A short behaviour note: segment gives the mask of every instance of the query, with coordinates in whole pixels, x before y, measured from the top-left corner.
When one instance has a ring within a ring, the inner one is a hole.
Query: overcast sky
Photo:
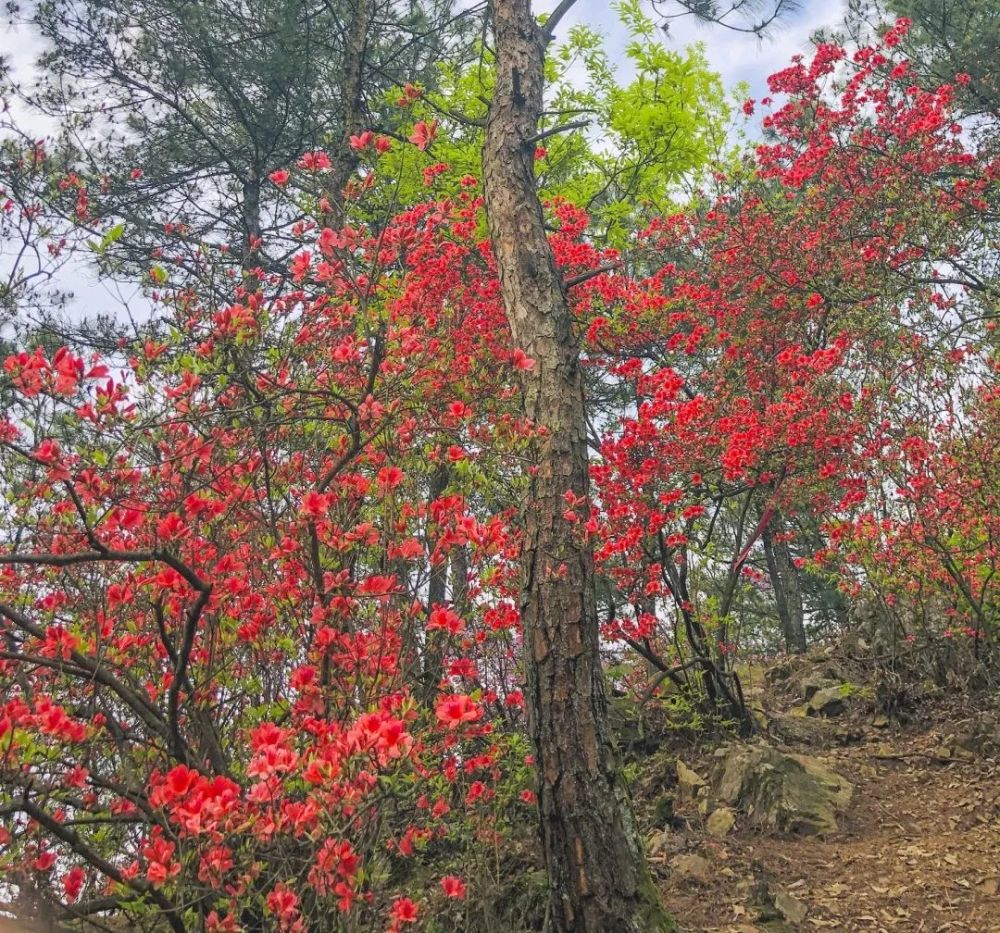
[[[751,86],[753,97],[763,96],[766,76],[786,65],[792,54],[806,50],[810,34],[820,27],[837,23],[841,19],[845,5],[844,0],[800,0],[799,9],[771,27],[763,39],[717,26],[702,23],[690,16],[672,19],[664,41],[669,45],[681,48],[693,42],[704,43],[709,64],[720,73],[728,88],[746,80]],[[579,0],[562,26],[583,22],[601,29],[606,36],[609,53],[614,60],[622,60],[626,36],[614,10],[606,0]],[[18,80],[30,81],[34,60],[43,46],[37,36],[27,27],[6,28],[0,24],[0,55],[12,64]],[[536,9],[540,12],[552,10],[557,0],[536,0]]]
[[[810,35],[821,27],[838,24],[842,19],[846,5],[845,0],[800,0],[798,9],[770,27],[766,36],[760,39],[748,34],[701,22],[689,15],[671,20],[664,41],[668,46],[682,48],[694,42],[703,42],[710,66],[720,74],[727,89],[746,81],[751,87],[751,96],[758,98],[766,94],[766,76],[786,66],[792,54],[808,50]],[[586,23],[600,28],[606,36],[609,53],[616,60],[622,60],[626,37],[614,11],[606,0],[579,0],[565,23]],[[535,1],[539,11],[551,10],[557,4],[552,0]],[[666,10],[667,4],[661,4],[661,9]]]
[[[800,0],[799,9],[771,28],[764,39],[716,26],[700,23],[690,16],[671,20],[664,40],[667,45],[682,48],[693,42],[703,42],[710,67],[719,72],[727,89],[746,81],[750,86],[750,95],[758,99],[766,94],[765,76],[786,66],[792,54],[808,50],[809,36],[817,29],[840,22],[845,4],[844,0]],[[136,287],[97,281],[92,271],[74,263],[69,285],[77,295],[74,310],[86,314],[122,306],[123,296],[140,313],[144,303]],[[606,37],[609,55],[613,61],[623,61],[626,34],[608,0],[579,0],[559,31],[574,23],[585,23],[599,28]],[[35,59],[42,49],[41,41],[29,27],[6,28],[0,20],[0,55],[11,65],[16,80],[30,83]],[[559,0],[536,0],[536,8],[540,13],[553,9]],[[37,120],[31,122],[42,136],[48,128]]]

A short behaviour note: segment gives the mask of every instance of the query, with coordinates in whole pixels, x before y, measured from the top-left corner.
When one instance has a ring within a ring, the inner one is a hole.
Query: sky
[[[799,8],[771,27],[763,38],[700,22],[690,16],[672,19],[662,41],[668,46],[681,49],[694,42],[703,43],[708,64],[719,73],[726,88],[731,89],[743,81],[750,85],[750,96],[758,99],[766,95],[766,76],[785,67],[794,53],[807,51],[811,34],[820,28],[838,23],[843,15],[846,0],[800,0]],[[144,302],[137,287],[97,280],[92,270],[82,263],[75,263],[63,273],[71,279],[66,284],[75,294],[71,315],[114,311],[123,315],[126,301],[141,316]],[[585,23],[604,32],[609,59],[622,63],[627,36],[608,0],[579,0],[556,32],[557,36],[574,23]],[[10,65],[14,80],[31,83],[35,60],[43,48],[41,39],[27,26],[6,27],[0,19],[0,56]],[[559,0],[535,0],[535,8],[539,13],[550,12]],[[43,136],[49,127],[35,118],[31,124],[34,131]]]
[[[800,0],[798,9],[770,27],[765,37],[760,39],[752,35],[699,21],[689,15],[671,20],[662,41],[669,47],[680,49],[697,42],[704,44],[709,66],[721,75],[724,84],[729,90],[742,82],[748,83],[751,89],[750,96],[759,98],[766,95],[766,76],[785,67],[792,55],[808,50],[810,34],[823,27],[835,25],[842,21],[846,5],[845,0]],[[563,24],[585,23],[600,28],[607,37],[607,46],[612,60],[620,61],[624,58],[625,32],[609,2],[605,0],[578,0]],[[536,8],[541,12],[552,10],[558,4],[552,0],[536,1]],[[645,11],[652,16],[652,9],[646,4]],[[661,9],[667,10],[667,4],[661,4]]]

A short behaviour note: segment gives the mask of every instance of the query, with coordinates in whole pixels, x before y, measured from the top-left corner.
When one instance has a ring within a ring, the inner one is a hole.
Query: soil
[[[840,830],[827,838],[783,836],[755,832],[740,817],[732,834],[720,841],[704,831],[705,816],[693,802],[675,804],[674,829],[660,835],[660,851],[652,855],[653,868],[661,876],[664,899],[684,931],[747,933],[797,930],[890,931],[1000,933],[1000,758],[994,748],[970,751],[951,743],[954,719],[968,709],[942,708],[925,717],[922,725],[906,727],[861,722],[860,715],[849,729],[853,745],[824,749],[784,746],[786,750],[815,755],[855,784],[854,800],[839,820]],[[667,866],[678,853],[698,853],[712,865],[707,880],[680,877]],[[712,769],[708,750],[701,758],[687,759],[705,775]],[[786,914],[774,907],[776,896]]]

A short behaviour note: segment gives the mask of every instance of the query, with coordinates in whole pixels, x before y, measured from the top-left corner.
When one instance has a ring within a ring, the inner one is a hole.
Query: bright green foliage
[[[549,95],[536,155],[539,187],[543,201],[562,198],[586,209],[594,221],[593,237],[609,246],[623,246],[642,218],[669,212],[677,206],[682,182],[696,176],[725,149],[725,130],[730,114],[720,77],[711,71],[699,45],[678,53],[659,43],[652,22],[643,16],[636,5],[624,3],[616,6],[630,35],[624,68],[618,69],[610,62],[600,31],[587,26],[574,26],[550,52],[546,64]],[[470,65],[445,62],[439,68],[436,90],[412,105],[412,121],[437,119],[443,125],[430,151],[434,160],[450,165],[454,177],[479,174],[482,127],[492,89],[492,64],[489,52],[481,49],[479,59]],[[403,178],[394,194],[405,203],[423,184],[420,172],[428,160],[418,159],[398,174],[413,153],[399,150],[393,157],[395,178]],[[627,81],[621,72],[632,73]]]

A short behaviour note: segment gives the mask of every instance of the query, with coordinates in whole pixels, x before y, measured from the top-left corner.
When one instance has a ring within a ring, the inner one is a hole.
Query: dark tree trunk
[[[243,181],[242,190],[242,213],[243,239],[242,246],[243,268],[247,271],[256,267],[260,262],[259,248],[261,236],[261,182],[259,174],[256,169],[252,169],[248,177]]]
[[[372,17],[372,0],[356,0],[345,42],[343,65],[340,82],[343,104],[342,118],[343,130],[339,144],[331,152],[332,166],[328,196],[331,206],[330,224],[337,226],[344,224],[344,189],[358,166],[358,157],[350,145],[350,137],[364,131],[364,76],[368,34]]]
[[[604,681],[600,663],[592,549],[578,528],[564,518],[566,492],[588,495],[588,467],[583,386],[568,300],[546,236],[534,178],[534,137],[542,104],[545,37],[531,13],[530,0],[492,0],[496,52],[496,85],[487,125],[483,166],[487,214],[507,314],[515,344],[536,362],[523,381],[526,414],[543,432],[533,447],[534,468],[524,509],[523,586],[521,602],[529,727],[536,752],[542,841],[551,888],[553,930],[579,933],[644,933],[676,929],[664,910],[652,880],[609,729]]]
[[[426,631],[425,635],[423,675],[423,694],[425,702],[430,706],[437,694],[443,671],[443,633],[439,631]],[[436,604],[444,604],[447,597],[448,562],[442,559],[439,563],[430,565],[428,588],[427,613],[428,617]],[[428,497],[428,514],[430,510],[430,505],[440,497],[448,486],[449,474],[447,465],[439,465],[431,475]],[[428,536],[428,550],[432,554],[438,539]]]
[[[804,624],[804,608],[801,587],[796,568],[787,541],[775,540],[774,527],[781,519],[776,511],[762,533],[762,542],[786,649],[790,653],[802,654],[806,652],[807,646]]]

